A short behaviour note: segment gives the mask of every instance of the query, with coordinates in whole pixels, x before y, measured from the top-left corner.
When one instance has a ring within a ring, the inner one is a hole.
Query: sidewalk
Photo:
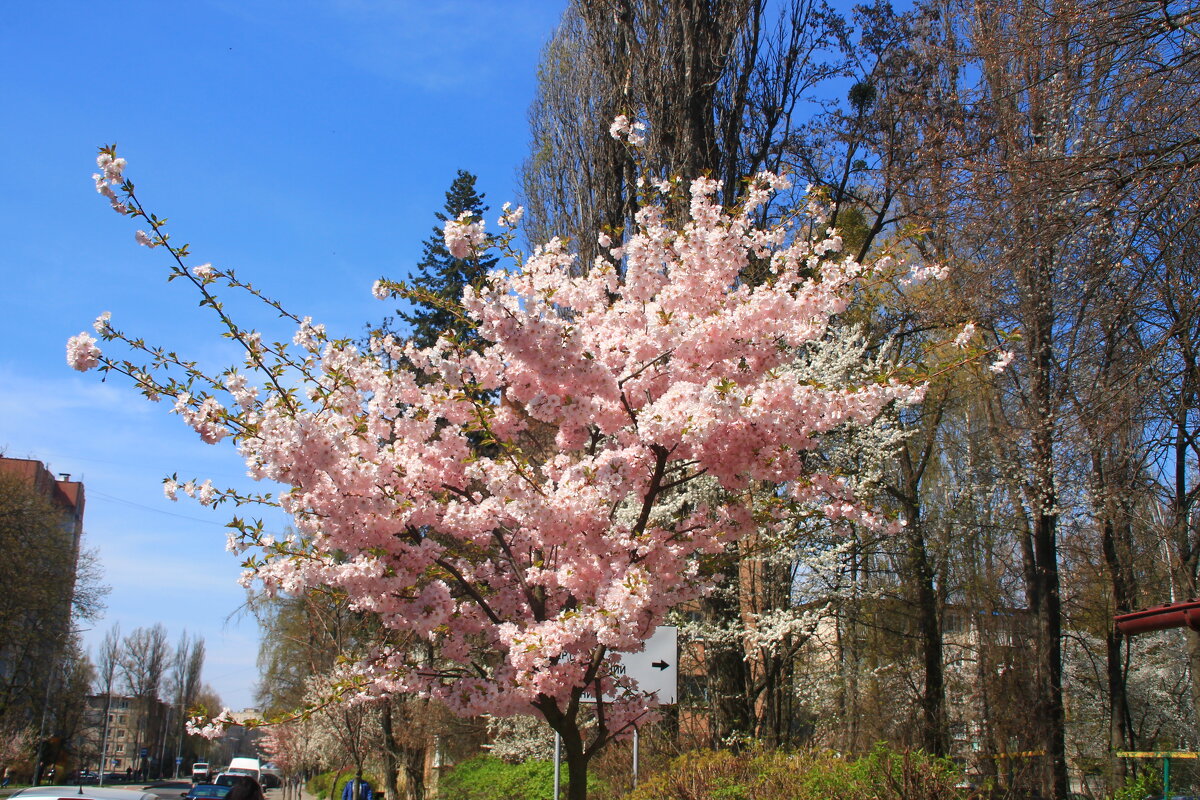
[[[300,786],[300,800],[323,800],[325,799],[313,794],[308,791],[306,785],[302,783]],[[284,796],[282,789],[273,789],[268,792],[268,800],[281,800]],[[293,799],[296,795],[289,795]]]

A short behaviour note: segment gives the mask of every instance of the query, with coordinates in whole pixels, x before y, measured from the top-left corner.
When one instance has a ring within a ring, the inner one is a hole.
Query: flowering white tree
[[[67,345],[72,366],[125,374],[151,399],[167,398],[206,443],[231,438],[254,476],[287,486],[277,503],[294,518],[300,536],[277,542],[254,523],[239,523],[235,548],[258,548],[244,563],[269,590],[299,592],[316,585],[335,586],[386,631],[419,636],[433,648],[381,644],[355,665],[354,684],[367,693],[417,692],[439,699],[458,714],[538,714],[562,737],[572,799],[585,797],[587,761],[609,740],[654,715],[654,702],[617,668],[623,654],[637,651],[670,609],[700,596],[707,588],[698,560],[785,518],[785,505],[808,505],[828,517],[884,527],[888,523],[862,508],[843,479],[814,471],[808,456],[828,431],[872,422],[888,404],[919,401],[921,388],[891,377],[827,385],[789,367],[800,349],[827,337],[831,319],[846,307],[855,288],[895,262],[864,266],[840,254],[840,238],[817,217],[758,228],[753,214],[784,181],[766,174],[755,177],[743,205],[730,211],[715,204],[716,181],[696,179],[685,197],[675,182],[659,183],[621,242],[600,233],[601,257],[583,266],[555,239],[524,259],[510,249],[511,231],[496,240],[516,264],[491,273],[486,286],[464,288],[462,311],[485,345],[477,352],[444,338],[422,351],[389,337],[373,339],[364,352],[270,303],[297,327],[292,344],[272,343],[228,317],[216,293],[219,286],[258,293],[231,272],[208,264],[188,268],[188,248],[173,247],[160,221],[144,209],[112,148],[103,148],[96,186],[119,211],[147,223],[137,241],[169,251],[171,278],[189,281],[247,354],[245,364],[214,374],[120,331],[106,314],[95,322],[99,336],[145,353],[146,363],[106,356],[86,332]],[[450,253],[467,254],[489,242],[479,221],[448,221],[445,233]],[[168,495],[181,490],[207,504],[274,500],[171,478]],[[714,484],[703,503],[690,502],[685,488],[702,477]],[[585,696],[604,698],[588,731],[580,720]],[[766,266],[770,278],[753,286],[739,278],[750,265]],[[753,490],[765,481],[781,489],[756,505]],[[400,286],[381,279],[375,295],[389,297]],[[686,219],[669,219],[667,207],[686,207]]]
[[[36,737],[36,732],[31,725],[20,726],[16,724],[8,724],[0,727],[0,775],[30,760]]]

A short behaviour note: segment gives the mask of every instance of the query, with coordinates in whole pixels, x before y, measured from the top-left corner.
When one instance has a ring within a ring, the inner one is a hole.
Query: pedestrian
[[[0,780],[0,788],[7,788],[11,781],[11,777],[10,770],[7,766],[4,770],[2,780]]]
[[[253,778],[247,775],[237,775],[232,785],[229,793],[225,796],[225,800],[265,800],[265,796],[261,785]]]
[[[346,782],[342,795],[342,800],[373,800],[373,793],[371,785],[364,779],[360,775]]]

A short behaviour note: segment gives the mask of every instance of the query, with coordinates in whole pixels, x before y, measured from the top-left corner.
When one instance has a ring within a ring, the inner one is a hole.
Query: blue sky
[[[246,481],[233,447],[203,445],[165,406],[148,403],[117,378],[101,384],[96,373],[76,374],[65,365],[65,341],[108,310],[115,326],[219,368],[232,359],[213,322],[181,283],[166,284],[165,257],[134,244],[134,226],[111,211],[91,184],[96,146],[115,141],[148,210],[169,218],[174,242],[190,242],[196,262],[232,268],[300,315],[311,315],[335,334],[354,335],[392,309],[370,297],[371,283],[380,276],[403,277],[414,265],[457,168],[475,172],[493,210],[516,196],[517,170],[528,149],[527,115],[539,52],[564,8],[562,0],[412,2],[405,0],[192,0],[186,3],[45,0],[9,5],[0,32],[0,94],[6,111],[0,144],[8,159],[7,191],[0,193],[0,342],[0,450],[10,457],[35,458],[86,483],[86,541],[99,552],[110,594],[107,613],[83,637],[93,648],[114,622],[125,632],[161,621],[174,641],[182,632],[205,637],[209,654],[205,677],[233,709],[251,705],[256,678],[257,627],[236,613],[244,601],[237,558],[224,551],[226,510],[209,511],[188,500],[173,504],[162,495],[161,478],[174,473],[229,485]]]

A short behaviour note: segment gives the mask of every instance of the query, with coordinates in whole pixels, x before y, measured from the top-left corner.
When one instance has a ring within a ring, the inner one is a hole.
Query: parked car
[[[261,784],[264,789],[277,788],[282,785],[282,774],[278,767],[272,762],[262,763],[261,772]]]
[[[29,787],[14,793],[11,797],[23,800],[159,800],[158,796],[152,793],[136,789],[101,787],[97,786],[85,788],[78,784],[66,786],[58,785]]]
[[[206,783],[194,785],[189,791],[182,793],[182,797],[188,800],[223,800],[230,792],[233,786],[229,785],[211,784]]]

